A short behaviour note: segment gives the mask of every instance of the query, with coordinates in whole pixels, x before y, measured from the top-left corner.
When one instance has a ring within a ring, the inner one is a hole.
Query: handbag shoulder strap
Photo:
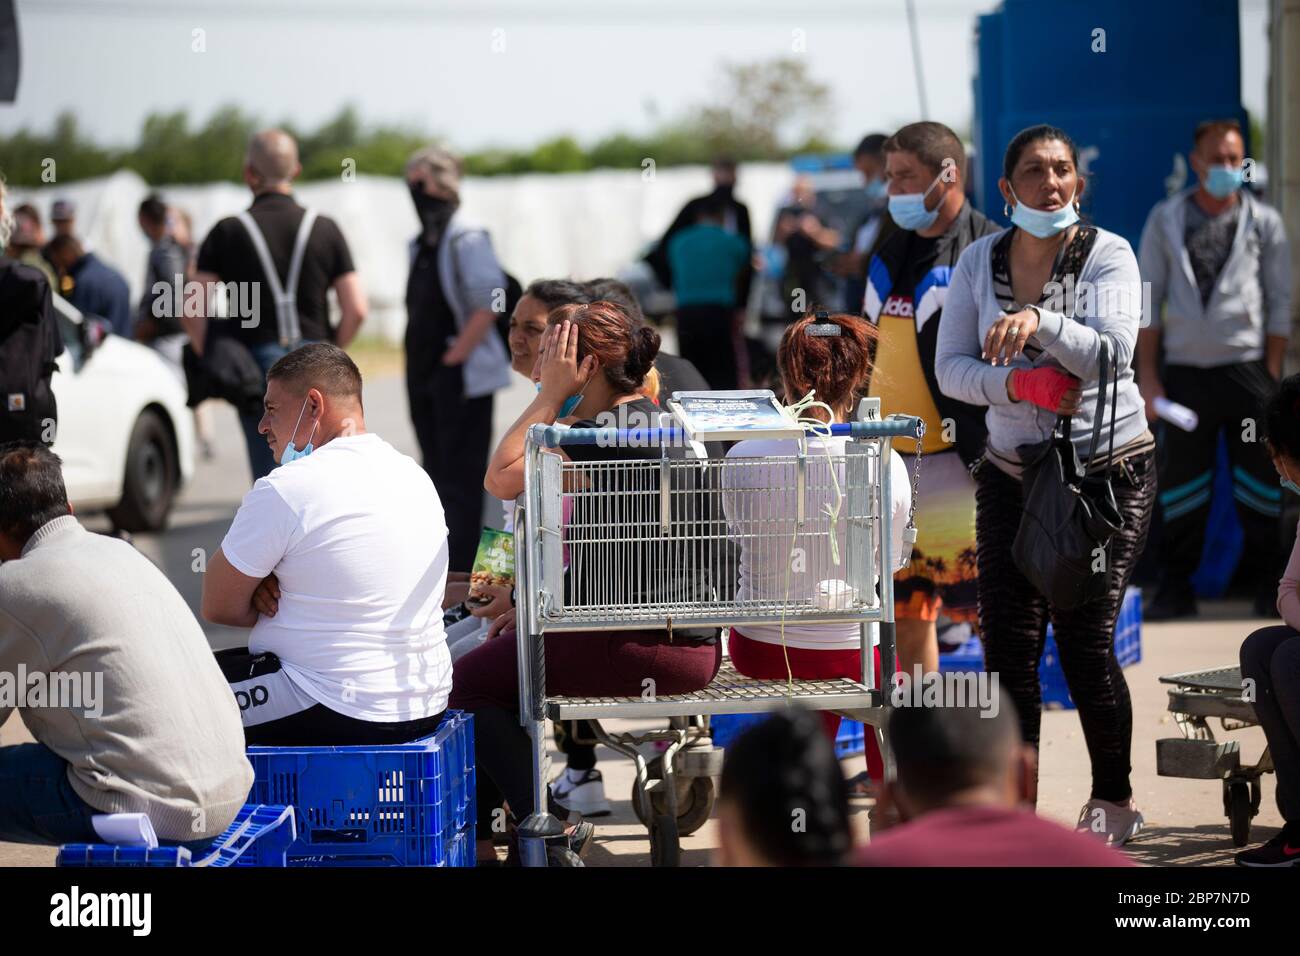
[[[1099,332],[1099,372],[1097,402],[1094,414],[1093,431],[1085,471],[1092,466],[1096,458],[1105,416],[1106,394],[1108,382],[1112,392],[1108,455],[1113,458],[1115,425],[1115,412],[1117,407],[1118,379],[1117,357],[1106,334]]]

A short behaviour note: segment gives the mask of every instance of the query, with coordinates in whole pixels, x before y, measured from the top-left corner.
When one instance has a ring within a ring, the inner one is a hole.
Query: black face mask
[[[423,240],[431,244],[437,242],[458,205],[455,201],[428,195],[420,185],[409,185],[409,190],[422,226]]]
[[[729,198],[733,195],[734,189],[734,184],[720,184],[715,186],[714,195],[723,198]]]

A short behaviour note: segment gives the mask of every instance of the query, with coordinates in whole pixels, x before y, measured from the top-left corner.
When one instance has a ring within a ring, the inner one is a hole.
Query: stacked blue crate
[[[715,715],[710,718],[711,739],[715,747],[725,748],[745,730],[761,722],[771,714],[765,713],[757,714],[739,714]],[[842,718],[835,746],[837,756],[843,758],[863,753],[865,746],[864,728],[862,722]]]
[[[173,846],[152,848],[121,846],[102,844],[70,844],[61,847],[56,858],[57,867],[205,867],[222,868],[236,866],[285,867],[288,848],[296,838],[293,807],[246,804],[223,833],[205,850],[195,853],[184,847]]]
[[[1131,586],[1127,591],[1117,619],[1114,639],[1116,655],[1121,667],[1128,667],[1141,661],[1141,591]],[[1039,671],[1044,706],[1073,709],[1075,705],[1070,697],[1061,666],[1052,627],[1049,623]],[[978,637],[972,637],[953,652],[940,654],[940,671],[945,672],[979,671],[983,669],[983,651]]]
[[[248,755],[255,772],[252,800],[268,802],[272,799],[295,807],[299,837],[288,850],[288,866],[312,867],[379,866],[474,866],[475,781],[472,715],[450,710],[434,735],[409,744],[374,747],[249,747]]]

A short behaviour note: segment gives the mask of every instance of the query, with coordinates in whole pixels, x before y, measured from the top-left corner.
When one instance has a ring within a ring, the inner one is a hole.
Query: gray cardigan
[[[0,724],[16,704],[33,737],[68,762],[68,782],[85,803],[102,812],[146,812],[161,839],[188,841],[219,835],[247,799],[254,773],[246,757],[239,709],[196,619],[177,590],[148,559],[120,540],[86,532],[71,515],[51,520],[36,531],[18,559],[0,564],[0,673],[19,675],[80,692],[76,700],[63,693],[58,701],[0,698]]]
[[[1026,401],[1012,402],[1006,394],[1006,380],[1014,368],[1058,367],[1080,378],[1084,385],[1080,409],[1071,419],[1072,440],[1082,459],[1086,455],[1091,437],[1099,371],[1100,334],[1106,334],[1118,359],[1120,373],[1114,442],[1116,449],[1147,431],[1144,408],[1131,367],[1141,312],[1141,286],[1136,259],[1126,239],[1099,228],[1096,241],[1079,274],[1072,316],[1043,306],[1040,326],[1034,339],[1044,350],[1033,364],[1021,354],[1008,366],[993,366],[980,356],[987,331],[1003,313],[994,293],[990,260],[991,249],[1006,230],[976,240],[962,254],[954,270],[946,296],[936,351],[936,371],[940,389],[948,396],[972,404],[987,406],[988,446],[1003,458],[1018,462],[1017,446],[1040,441],[1051,435],[1057,415]],[[1103,425],[1109,426],[1109,397]],[[1048,307],[1061,304],[1060,298],[1048,301]]]
[[[1162,330],[1161,344],[1167,363],[1205,368],[1258,360],[1264,356],[1266,335],[1291,336],[1291,285],[1289,248],[1280,214],[1245,191],[1240,192],[1237,228],[1232,248],[1207,303],[1202,302],[1184,240],[1187,198],[1195,189],[1187,189],[1157,204],[1149,215],[1140,239],[1139,258],[1142,278],[1150,284],[1149,306],[1145,316],[1147,326]]]
[[[491,310],[498,302],[504,304],[505,276],[493,250],[489,234],[485,229],[469,224],[457,213],[452,216],[438,250],[438,277],[459,331],[463,329],[473,313],[481,309]],[[498,333],[492,328],[463,364],[464,396],[470,398],[485,396],[509,385],[511,381],[510,357]],[[414,263],[419,241],[418,237],[410,243],[410,261]]]

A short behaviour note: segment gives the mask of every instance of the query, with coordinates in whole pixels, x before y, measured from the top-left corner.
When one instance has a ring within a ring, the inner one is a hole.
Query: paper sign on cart
[[[668,404],[677,420],[693,441],[729,441],[749,439],[785,439],[803,437],[804,430],[783,408],[770,390],[735,390],[731,391],[675,391]]]

